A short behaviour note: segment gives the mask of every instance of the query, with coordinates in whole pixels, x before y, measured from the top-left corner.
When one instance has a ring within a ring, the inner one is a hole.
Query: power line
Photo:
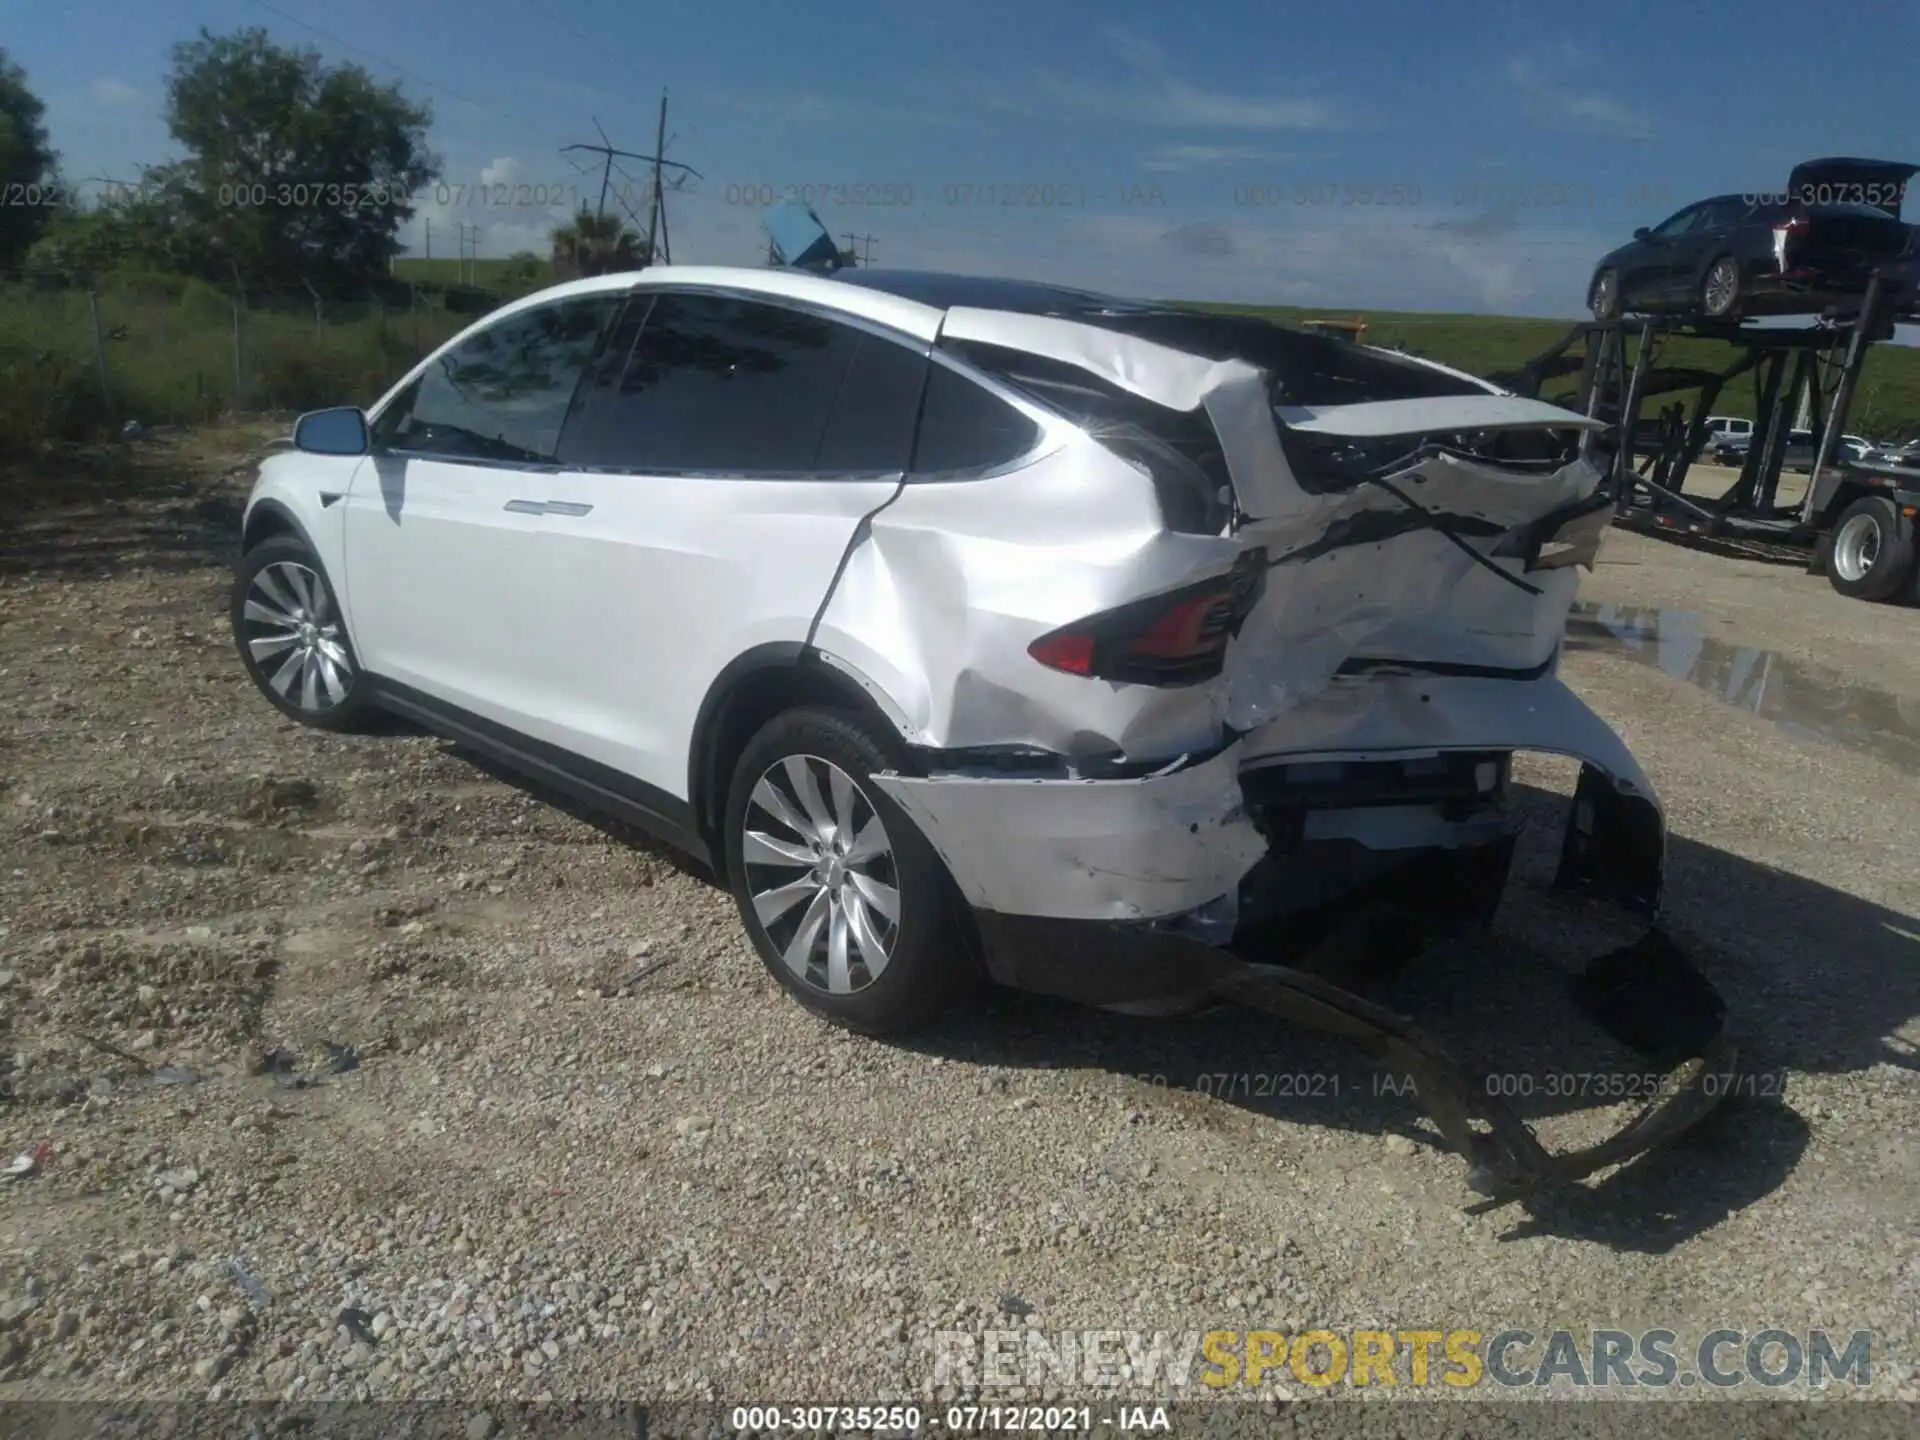
[[[254,5],[331,43],[383,66],[419,84],[498,118],[536,130],[542,128],[526,118],[500,110],[342,38],[335,34],[278,8],[267,0],[250,0]]]
[[[538,0],[523,0],[523,4],[540,15],[567,30],[579,41],[597,55],[605,54],[605,38],[595,39],[578,28],[564,13],[551,10]]]

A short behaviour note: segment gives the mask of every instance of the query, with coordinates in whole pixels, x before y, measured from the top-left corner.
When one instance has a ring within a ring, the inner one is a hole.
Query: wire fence
[[[509,296],[478,287],[433,287],[394,282],[352,289],[223,287],[172,277],[115,281],[89,287],[50,288],[21,277],[0,276],[0,452],[33,453],[51,442],[99,439],[122,433],[128,427],[205,422],[227,414],[371,402],[418,359]]]

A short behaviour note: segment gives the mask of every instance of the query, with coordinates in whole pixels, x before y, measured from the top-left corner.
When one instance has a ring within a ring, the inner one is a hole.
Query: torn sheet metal
[[[1273,558],[1265,592],[1228,656],[1228,723],[1239,730],[1253,729],[1323,690],[1345,663],[1356,657],[1529,673],[1551,663],[1579,584],[1575,568],[1528,572],[1521,561],[1476,559],[1462,544],[1486,555],[1509,530],[1594,494],[1601,477],[1595,466],[1577,459],[1549,474],[1519,472],[1441,452],[1394,476],[1394,493],[1370,486],[1319,498],[1312,524],[1251,526],[1246,534],[1266,539]]]
[[[1738,1054],[1736,1045],[1713,1024],[1624,1128],[1596,1144],[1558,1155],[1549,1152],[1526,1123],[1495,1096],[1493,1089],[1453,1064],[1441,1049],[1405,1018],[1317,977],[1295,969],[1238,963],[1218,982],[1214,993],[1243,1001],[1278,1017],[1348,1038],[1374,1054],[1392,1072],[1412,1078],[1412,1091],[1447,1143],[1466,1162],[1468,1187],[1485,1198],[1468,1209],[1477,1214],[1522,1200],[1543,1189],[1572,1184],[1668,1142],[1703,1118],[1734,1088]],[[1675,956],[1663,950],[1655,932],[1628,950],[1670,967]],[[1593,969],[1619,968],[1615,956],[1602,956]]]
[[[1068,320],[957,307],[949,311],[942,328],[942,340],[969,341],[1017,349],[1083,368],[1137,395],[1176,411],[1190,411],[1204,406],[1219,433],[1232,484],[1242,511],[1259,518],[1278,517],[1296,512],[1301,497],[1274,427],[1266,372],[1242,360],[1215,361],[1151,341]]]
[[[1274,764],[1386,758],[1397,752],[1479,749],[1544,752],[1582,761],[1608,775],[1620,790],[1659,803],[1651,783],[1621,738],[1561,680],[1505,681],[1443,676],[1386,676],[1342,681],[1239,741],[1242,765],[1251,770]]]
[[[1601,472],[1587,462],[1507,465],[1438,447],[1415,451],[1379,482],[1298,483],[1271,402],[1272,375],[1242,360],[1208,358],[1094,325],[1048,317],[961,308],[946,313],[942,338],[1043,355],[1176,411],[1203,408],[1212,423],[1241,518],[1219,536],[1169,531],[1149,472],[1070,426],[1055,449],[1019,470],[959,483],[911,483],[873,517],[821,612],[814,639],[819,649],[897,705],[908,741],[935,749],[1021,744],[1066,756],[1164,757],[1216,748],[1230,731],[1253,730],[1325,688],[1351,659],[1543,674],[1550,667],[1578,584],[1571,566],[1539,570],[1526,553],[1496,554],[1528,525],[1596,494]],[[1265,593],[1229,648],[1222,682],[1184,687],[1117,686],[1043,668],[1025,650],[1046,631],[1224,572],[1256,547],[1270,557]],[[1404,425],[1577,428],[1590,422],[1572,412],[1495,393],[1316,408],[1314,444],[1350,428],[1367,432],[1358,445],[1391,447]]]
[[[1433,753],[1448,749],[1537,750],[1578,759],[1622,796],[1643,802],[1654,845],[1663,833],[1659,802],[1643,772],[1614,732],[1558,679],[1524,682],[1394,677],[1344,685],[1200,763],[1134,780],[1021,779],[957,774],[874,777],[941,854],[968,903],[1003,914],[1096,920],[1156,919],[1183,914],[1236,891],[1268,845],[1243,809],[1241,774],[1267,765]],[[1442,822],[1437,813],[1403,814],[1391,807],[1376,814],[1327,812],[1309,839],[1351,837],[1375,848],[1483,843],[1495,837],[1498,819]]]
[[[945,861],[967,901],[976,907],[1011,914],[1103,920],[1153,919],[1192,911],[1235,891],[1240,880],[1266,851],[1266,843],[1242,809],[1237,745],[1202,763],[1139,780],[1033,780],[944,775],[923,778],[883,774],[874,781],[901,806]]]
[[[1605,429],[1605,423],[1538,400],[1492,395],[1385,400],[1332,406],[1280,406],[1275,411],[1291,429],[1353,437],[1415,436],[1445,431],[1490,431],[1519,428]]]

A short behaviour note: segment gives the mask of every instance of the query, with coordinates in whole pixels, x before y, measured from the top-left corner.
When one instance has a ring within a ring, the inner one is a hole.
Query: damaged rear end
[[[1478,1190],[1499,1201],[1621,1161],[1689,1123],[1710,1104],[1708,1076],[1729,1068],[1717,997],[1656,934],[1588,972],[1588,1010],[1629,1043],[1681,1067],[1672,1091],[1607,1144],[1559,1159],[1410,1024],[1357,993],[1361,981],[1440,938],[1488,923],[1505,887],[1517,830],[1507,790],[1515,751],[1547,750],[1582,762],[1559,872],[1562,886],[1630,907],[1651,927],[1659,906],[1665,823],[1649,783],[1617,736],[1558,679],[1559,646],[1581,566],[1591,564],[1610,512],[1581,440],[1593,421],[1412,358],[1247,319],[1092,302],[1062,314],[950,309],[935,357],[1023,414],[1043,438],[1021,462],[991,474],[915,477],[870,521],[817,625],[817,645],[894,703],[919,771],[876,778],[938,850],[977,917],[992,973],[1005,983],[1101,1005],[1165,1010],[1235,998],[1349,1038],[1403,1066]]]

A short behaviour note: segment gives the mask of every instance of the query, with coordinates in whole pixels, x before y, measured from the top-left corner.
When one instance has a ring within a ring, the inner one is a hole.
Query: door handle
[[[505,511],[514,513],[538,516],[548,513],[546,503],[541,501],[520,499],[510,499],[504,506]]]
[[[573,518],[582,517],[590,513],[593,508],[591,504],[575,502],[549,501],[545,503],[545,514]]]

